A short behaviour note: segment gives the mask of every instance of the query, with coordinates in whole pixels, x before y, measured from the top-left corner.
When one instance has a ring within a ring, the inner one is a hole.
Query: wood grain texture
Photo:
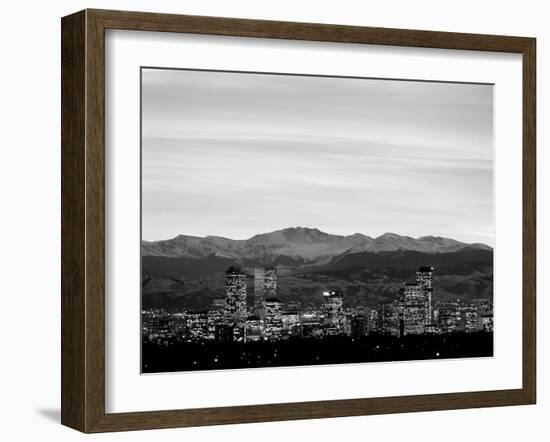
[[[88,10],[93,19],[101,21],[106,29],[122,29],[167,32],[179,32],[203,34],[316,41],[419,47],[470,50],[512,52],[521,53],[530,39],[522,37],[459,33],[368,27],[262,20],[150,13],[120,11]]]
[[[536,403],[536,39],[531,39],[525,47],[523,53],[523,388],[529,398],[530,403]]]
[[[86,233],[86,319],[86,343],[87,347],[86,372],[87,403],[86,412],[86,431],[90,431],[98,425],[105,413],[105,95],[104,74],[105,70],[104,29],[101,22],[90,18],[90,12],[86,11],[86,93],[87,112],[86,117]]]
[[[536,246],[536,178],[535,135],[536,131],[535,70],[535,40],[531,38],[299,23],[115,11],[85,10],[62,19],[62,423],[84,432],[115,431],[315,418],[528,404],[534,403],[536,396],[536,324],[535,320]],[[105,414],[105,226],[105,103],[105,69],[104,34],[106,29],[118,29],[303,40],[521,53],[523,58],[523,385],[521,389],[343,400],[111,414]]]
[[[62,145],[61,168],[61,213],[62,253],[61,274],[62,278],[61,317],[62,322],[61,337],[61,374],[62,378],[61,423],[79,429],[85,429],[85,408],[87,403],[85,393],[85,293],[85,199],[84,185],[85,169],[85,95],[85,55],[83,49],[85,38],[84,28],[85,22],[85,12],[80,12],[63,19],[62,34],[62,62],[61,77],[62,126],[61,135]]]

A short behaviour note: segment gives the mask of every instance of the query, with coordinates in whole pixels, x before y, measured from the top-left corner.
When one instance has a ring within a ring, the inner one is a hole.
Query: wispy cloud
[[[391,231],[417,236],[430,234],[454,237],[466,241],[492,243],[493,165],[492,126],[492,86],[476,85],[206,72],[147,70],[143,71],[143,239],[163,239],[182,233],[200,235],[213,234],[236,238],[291,225],[312,226],[343,234],[359,232],[373,235]]]

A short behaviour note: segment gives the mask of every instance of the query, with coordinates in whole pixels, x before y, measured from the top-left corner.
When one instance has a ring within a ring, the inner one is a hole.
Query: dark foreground
[[[366,336],[359,338],[342,337],[295,339],[273,342],[223,343],[210,342],[194,343],[176,343],[166,346],[144,341],[142,348],[142,373],[148,373],[203,370],[314,365],[329,364],[418,360],[456,358],[489,357],[493,356],[493,334],[486,332],[458,333],[439,335],[411,335],[403,337],[383,336]]]

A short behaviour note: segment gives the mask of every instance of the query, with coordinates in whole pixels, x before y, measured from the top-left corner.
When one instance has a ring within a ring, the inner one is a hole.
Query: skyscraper
[[[427,329],[432,330],[433,315],[432,308],[433,280],[433,272],[434,268],[430,266],[421,266],[416,273],[416,278],[415,282],[407,283],[401,291],[401,295],[399,300],[400,334],[418,334],[425,333]]]
[[[400,319],[399,317],[400,305],[399,301],[394,301],[380,304],[379,308],[378,317],[379,333],[386,335],[390,335],[399,336],[400,332]]]
[[[280,300],[276,298],[266,298],[265,303],[265,338],[272,340],[277,340],[281,338],[283,328],[282,317],[282,304]]]
[[[259,315],[261,319],[263,319],[264,313],[265,291],[265,268],[255,268],[254,273],[254,309],[255,313]]]
[[[416,273],[416,283],[424,285],[424,291],[426,303],[426,310],[425,325],[430,325],[433,321],[432,303],[433,287],[433,274],[434,268],[431,266],[421,266]]]
[[[345,320],[343,308],[343,294],[339,291],[324,292],[325,300],[324,307],[326,331],[328,335],[334,335],[344,333],[344,326]]]
[[[226,272],[226,294],[225,317],[226,321],[244,325],[246,323],[247,313],[246,299],[247,297],[247,275],[240,270],[240,268],[230,267]]]
[[[378,314],[379,314],[378,310],[373,308],[369,311],[368,316],[367,326],[368,334],[375,334],[379,332],[380,331],[379,320]]]
[[[266,267],[264,273],[265,271],[264,282],[264,293],[265,299],[270,298],[275,298],[277,295],[277,271],[276,267]]]
[[[425,332],[427,309],[427,305],[425,287],[422,283],[414,282],[407,283],[401,291],[401,296],[399,302],[400,330],[400,334],[421,334]]]

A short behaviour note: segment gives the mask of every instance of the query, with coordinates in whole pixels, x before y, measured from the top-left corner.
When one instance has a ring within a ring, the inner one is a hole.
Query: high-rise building
[[[368,334],[375,334],[379,332],[379,320],[378,315],[379,313],[377,309],[372,309],[368,312],[368,316],[367,327]]]
[[[281,337],[283,329],[282,314],[282,303],[279,299],[270,297],[272,298],[266,298],[265,303],[265,317],[264,334],[267,339],[272,340],[279,340]]]
[[[323,293],[325,297],[324,308],[325,320],[326,334],[331,335],[343,334],[345,331],[345,317],[343,307],[343,296],[342,292],[333,290],[333,291]]]
[[[400,335],[415,334],[420,334],[425,333],[428,329],[433,332],[433,315],[432,306],[433,284],[433,272],[434,268],[430,266],[421,266],[416,273],[416,281],[408,283],[401,289],[399,301],[399,331]]]
[[[421,334],[425,332],[426,320],[426,312],[427,308],[425,286],[421,283],[413,282],[415,283],[407,283],[401,291],[401,296],[399,302],[400,330],[400,334]]]
[[[276,267],[266,267],[264,271],[264,293],[265,299],[269,298],[273,298],[277,297],[277,271]]]
[[[234,267],[230,267],[226,272],[226,291],[225,320],[239,326],[245,326],[247,315],[247,275],[238,268]]]
[[[226,301],[222,298],[213,300],[211,309],[208,312],[208,332],[207,339],[212,340],[216,339],[216,328],[224,322],[225,311]]]
[[[254,312],[260,316],[260,318],[263,318],[264,309],[265,293],[265,268],[255,268],[254,273]]]
[[[378,317],[379,333],[386,335],[400,336],[400,332],[399,301],[394,301],[392,302],[382,303],[379,307]]]
[[[426,310],[425,325],[431,325],[433,321],[432,303],[433,291],[433,274],[434,268],[431,266],[421,266],[416,273],[416,283],[424,285],[424,290],[426,306]]]

